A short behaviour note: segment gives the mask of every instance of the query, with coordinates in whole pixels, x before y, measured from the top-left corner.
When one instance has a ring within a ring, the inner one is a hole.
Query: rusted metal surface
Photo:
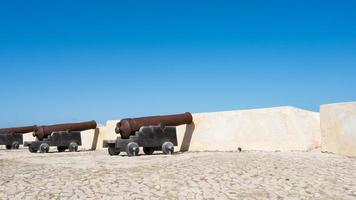
[[[49,135],[51,135],[52,132],[63,131],[82,131],[91,129],[95,129],[97,126],[97,125],[96,121],[86,121],[88,122],[72,123],[60,124],[44,126],[38,126],[36,130],[33,134],[33,136],[37,138],[39,140],[41,140]]]
[[[33,126],[16,127],[10,128],[4,128],[0,129],[0,134],[23,134],[35,131],[37,127],[38,126],[33,125]]]
[[[185,124],[190,124],[193,122],[193,118],[191,114],[192,113],[187,112],[183,114],[170,115],[160,116],[154,116],[138,118],[131,118],[123,119],[118,123],[117,123],[115,131],[116,133],[121,135],[121,138],[126,139],[127,139],[137,131],[143,126],[155,125],[159,125],[163,127],[166,126],[177,126]]]

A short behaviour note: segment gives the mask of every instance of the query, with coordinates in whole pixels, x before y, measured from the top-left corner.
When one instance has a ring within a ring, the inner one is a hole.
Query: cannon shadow
[[[180,149],[181,152],[185,152],[190,150],[189,149],[193,133],[195,129],[195,124],[193,121],[193,123],[186,125],[186,129],[183,137],[182,143]]]

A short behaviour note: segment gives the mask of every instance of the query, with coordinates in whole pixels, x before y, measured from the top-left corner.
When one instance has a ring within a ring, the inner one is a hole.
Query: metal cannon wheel
[[[143,147],[143,152],[147,155],[152,155],[154,152],[155,151],[153,147]]]
[[[31,153],[35,153],[39,150],[37,149],[39,148],[31,147],[31,144],[28,148],[28,149]]]
[[[78,150],[78,144],[75,142],[71,142],[68,147],[69,151],[72,152],[77,152]]]
[[[6,145],[6,149],[19,149],[19,142],[15,141],[10,145]]]
[[[111,146],[108,148],[108,152],[110,156],[120,155],[118,154],[120,154],[120,150],[119,152],[115,147],[116,146]]]
[[[68,148],[65,146],[58,146],[57,148],[58,152],[63,152]]]
[[[131,142],[127,144],[126,148],[126,152],[128,156],[137,156],[139,153],[139,146],[138,144],[134,142]]]
[[[15,141],[14,141],[11,146],[12,149],[19,149],[19,145],[20,147],[19,142]]]
[[[45,143],[42,143],[39,148],[41,154],[42,153],[48,153],[49,152],[49,148],[50,148],[49,144]]]
[[[165,154],[173,154],[174,152],[174,146],[172,142],[164,142],[162,146],[162,152]]]

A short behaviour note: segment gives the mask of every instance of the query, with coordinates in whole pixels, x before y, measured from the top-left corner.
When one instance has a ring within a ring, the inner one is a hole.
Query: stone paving
[[[0,199],[356,199],[356,159],[329,154],[323,154],[316,152],[226,152],[179,153],[172,156],[160,155],[132,157],[122,156],[111,157],[104,150],[92,152],[86,151],[74,153],[64,152],[66,153],[31,154],[25,148],[16,151],[0,150]]]

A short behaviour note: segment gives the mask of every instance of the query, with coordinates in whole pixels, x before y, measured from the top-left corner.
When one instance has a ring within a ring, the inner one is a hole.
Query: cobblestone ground
[[[311,152],[307,153],[295,152],[284,153],[278,152],[225,152],[182,153],[171,156],[160,155],[132,157],[120,156],[110,157],[105,151],[66,153],[31,154],[25,149],[14,151],[0,150],[0,199],[356,199],[356,159],[341,156]]]

